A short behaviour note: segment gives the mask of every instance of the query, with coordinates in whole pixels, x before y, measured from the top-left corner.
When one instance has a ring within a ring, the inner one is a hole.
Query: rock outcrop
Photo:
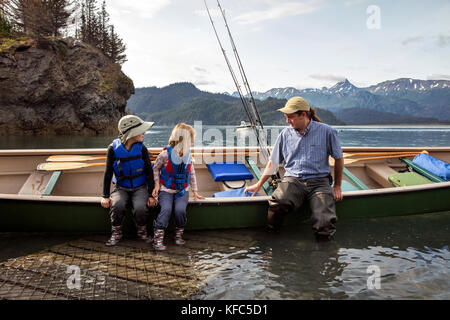
[[[121,70],[120,65],[114,63],[99,50],[78,40],[70,38],[47,38],[39,41],[25,38],[12,40],[8,39],[0,39],[0,134],[25,135],[72,135],[117,134],[117,121],[125,114],[126,101],[134,91],[133,82]]]

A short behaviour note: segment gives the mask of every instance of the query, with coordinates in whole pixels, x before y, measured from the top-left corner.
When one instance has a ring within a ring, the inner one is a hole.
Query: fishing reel
[[[280,175],[272,175],[268,182],[268,184],[274,189],[272,190],[276,190],[278,186],[281,181],[280,177],[278,176]]]

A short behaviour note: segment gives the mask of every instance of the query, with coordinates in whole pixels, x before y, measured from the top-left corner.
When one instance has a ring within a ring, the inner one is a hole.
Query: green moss
[[[98,88],[101,93],[106,93],[119,90],[119,92],[128,88],[133,86],[132,80],[122,73],[119,66],[114,64],[115,65],[111,65],[102,72],[102,79],[100,83]]]
[[[65,44],[60,41],[55,41],[55,44],[59,54],[60,55],[64,57],[68,56],[67,55],[67,48]]]
[[[36,42],[30,38],[0,38],[0,53],[12,53],[19,49],[20,48],[27,48],[33,46]]]

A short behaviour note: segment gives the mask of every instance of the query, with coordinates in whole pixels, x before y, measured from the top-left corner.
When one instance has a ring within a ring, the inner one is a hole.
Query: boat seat
[[[51,172],[45,171],[40,171],[36,170],[30,174],[26,181],[21,188],[18,194],[23,195],[50,195],[52,192],[61,174],[61,171],[55,171]]]
[[[343,173],[350,181],[352,183],[356,186],[357,189],[355,190],[369,190],[370,188],[368,187],[360,180],[354,175],[346,168],[344,167]],[[347,182],[345,186],[344,184],[345,180],[342,180],[342,191],[354,191],[350,186],[354,187],[353,186],[353,185]],[[344,188],[350,189],[348,190],[344,190]]]
[[[421,175],[415,172],[405,172],[403,173],[397,173],[390,175],[389,175],[388,179],[394,187],[400,187],[407,186],[420,185],[433,183],[433,182]]]
[[[243,163],[233,162],[235,163],[212,163],[206,165],[209,171],[213,178],[217,182],[221,182],[221,189],[224,191],[244,188],[246,185],[246,180],[251,180],[254,178],[253,175]]]
[[[388,178],[390,175],[399,173],[387,165],[385,164],[379,163],[375,163],[373,164],[366,164],[365,166],[368,176],[374,180],[383,187],[387,188],[392,187],[392,185]]]

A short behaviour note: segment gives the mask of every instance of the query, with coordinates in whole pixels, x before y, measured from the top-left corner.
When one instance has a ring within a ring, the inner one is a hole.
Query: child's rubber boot
[[[183,240],[184,228],[176,227],[175,232],[175,242],[176,244],[181,246],[185,244],[186,243],[184,239]]]
[[[137,234],[138,238],[142,240],[146,243],[150,243],[152,242],[152,238],[148,235],[147,228],[147,226],[136,226],[137,230]]]
[[[156,229],[154,230],[153,247],[154,249],[159,251],[163,251],[167,248],[164,244],[164,233],[165,233],[164,229]]]
[[[112,233],[110,239],[104,244],[107,246],[114,246],[120,241],[122,237],[122,233],[121,226],[112,226]]]

